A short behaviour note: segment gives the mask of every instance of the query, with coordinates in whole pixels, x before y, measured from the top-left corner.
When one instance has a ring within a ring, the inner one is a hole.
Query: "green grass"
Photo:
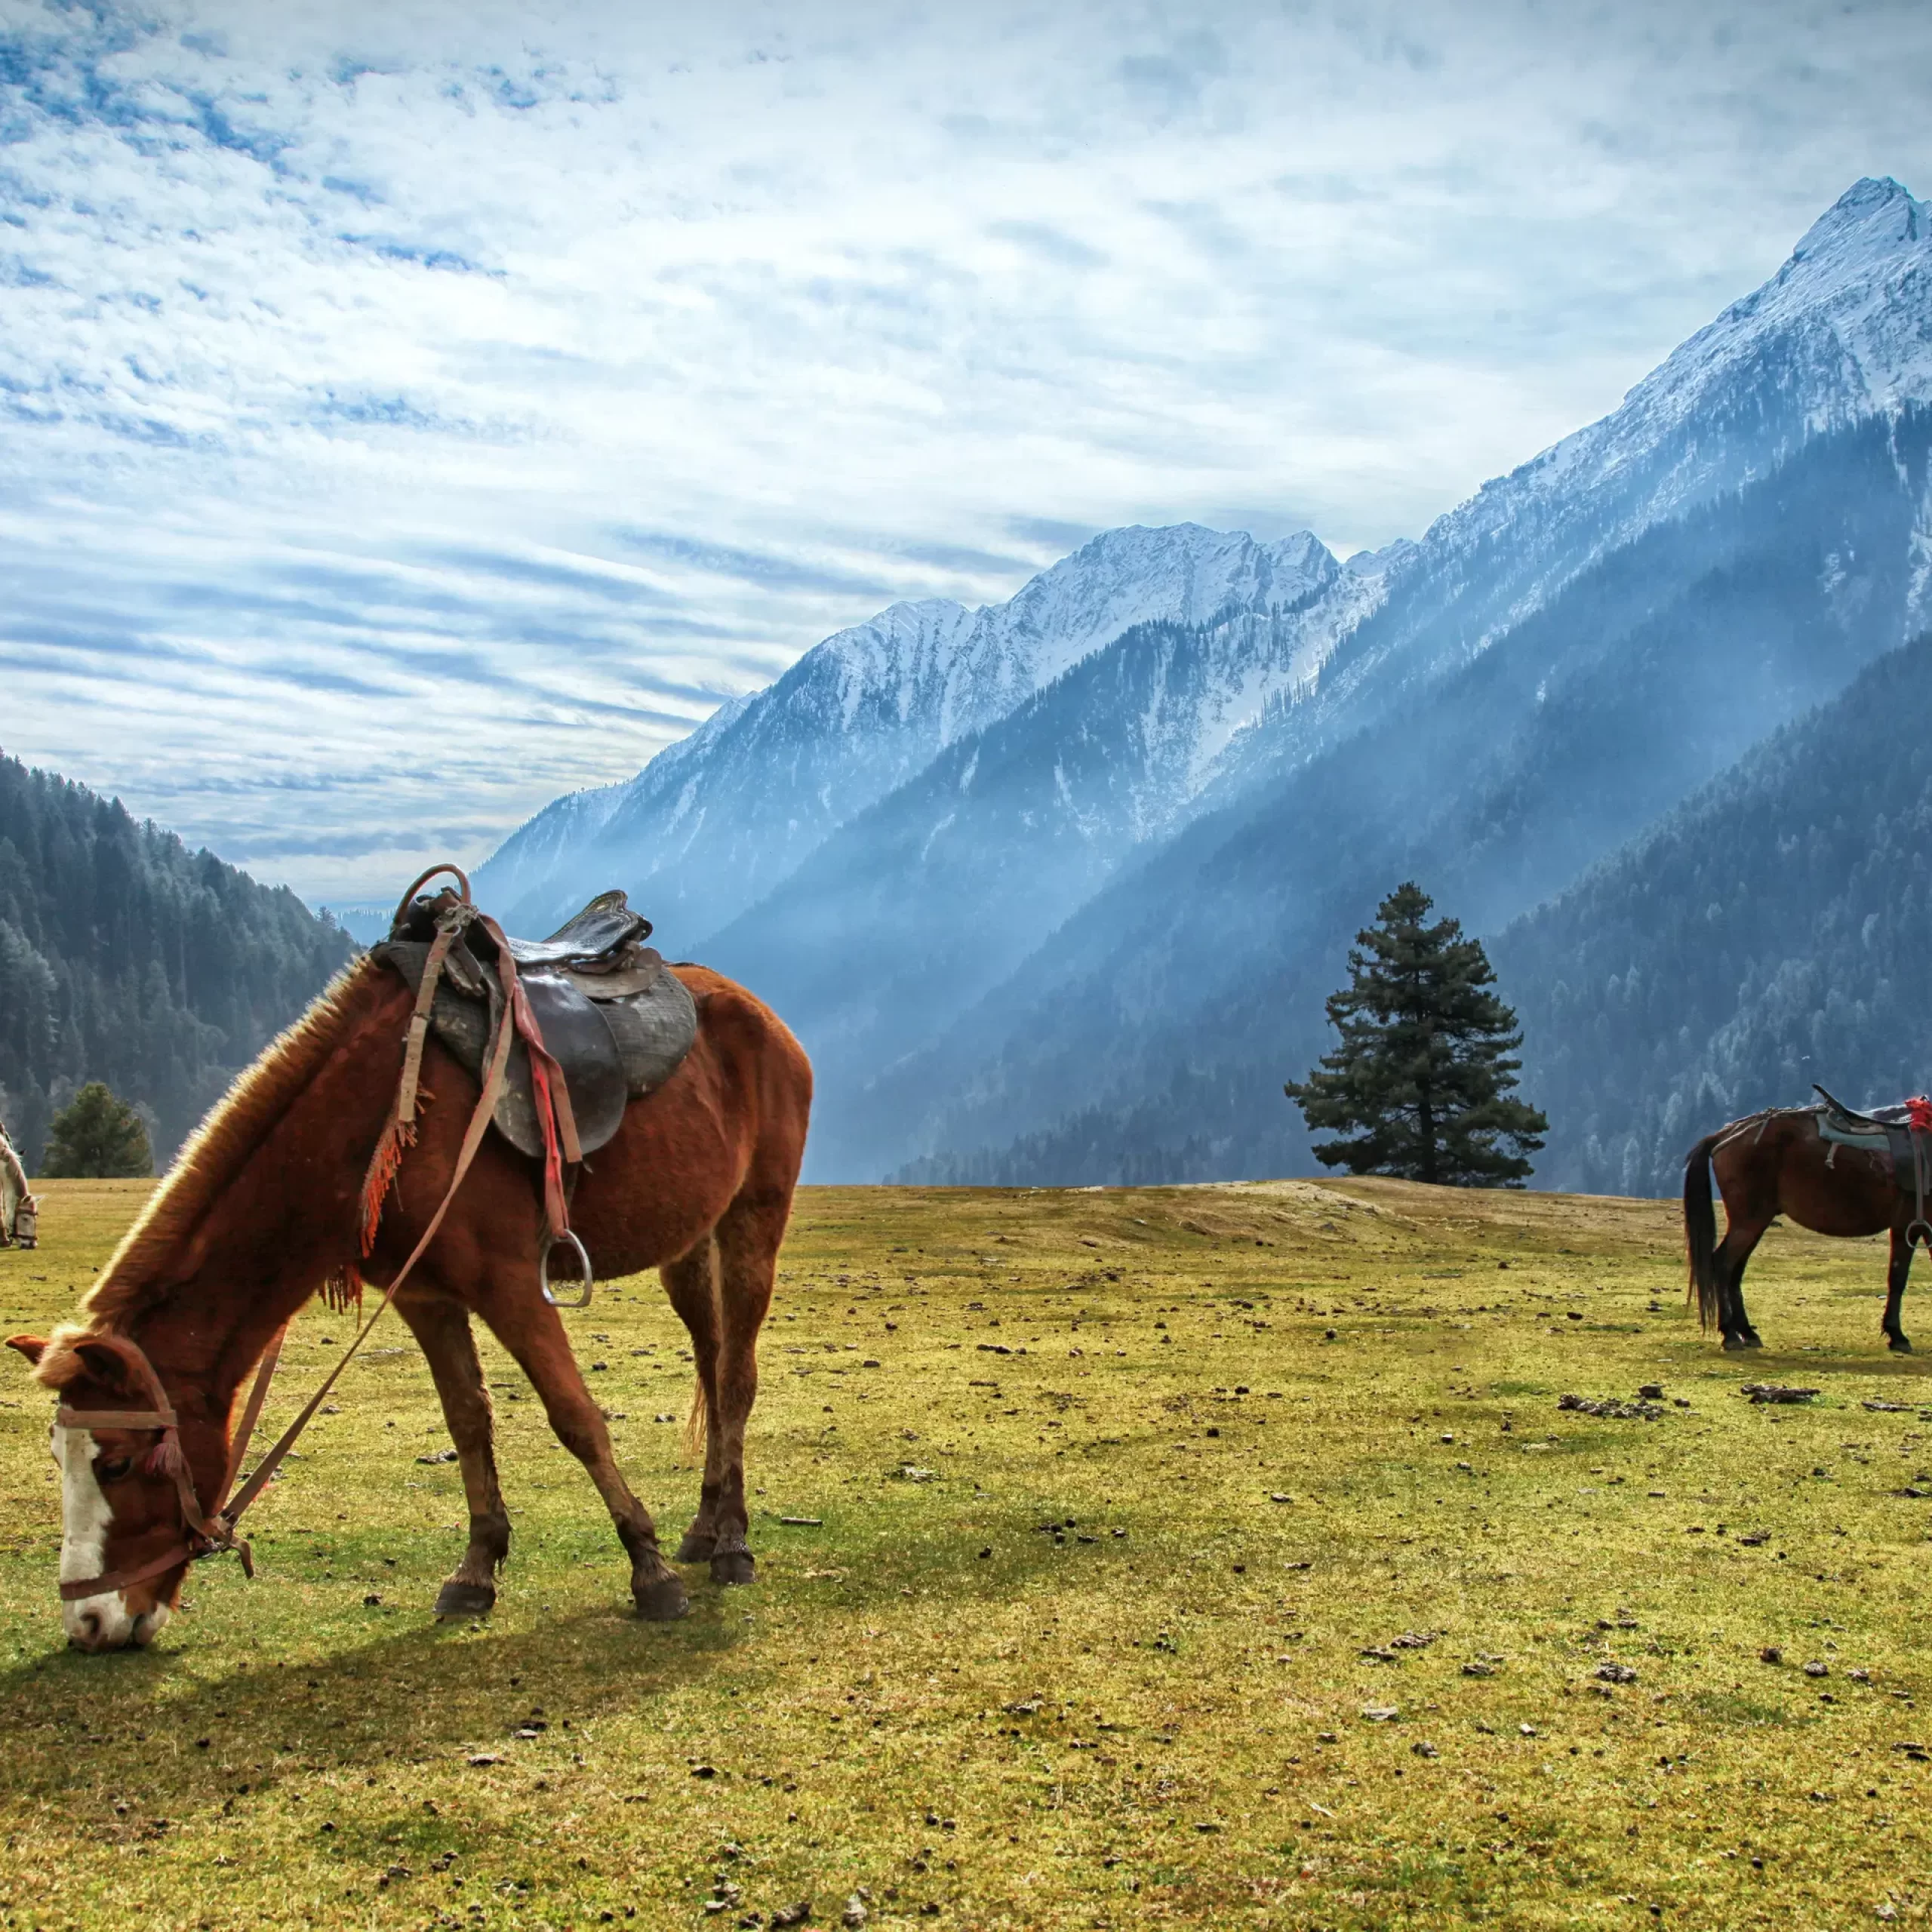
[[[822,1926],[863,1886],[874,1926],[1829,1925],[1927,1915],[1931,1769],[1894,1747],[1932,1741],[1925,1614],[1932,1503],[1897,1494],[1932,1469],[1932,1382],[1878,1337],[1883,1247],[1774,1232],[1752,1275],[1763,1355],[1724,1358],[1684,1314],[1671,1204],[1301,1183],[1129,1192],[811,1190],[802,1195],[767,1343],[750,1451],[759,1584],[721,1592],[693,1575],[694,1615],[668,1628],[629,1615],[625,1565],[591,1487],[493,1351],[515,1543],[499,1609],[486,1625],[434,1625],[428,1606],[460,1551],[463,1505],[431,1389],[400,1325],[375,1340],[254,1517],[259,1577],[214,1563],[190,1578],[191,1610],[150,1653],[88,1660],[63,1649],[53,1585],[58,1526],[45,1396],[17,1376],[0,1401],[0,1925],[733,1925],[809,1897]],[[651,1277],[618,1284],[571,1323],[635,1483],[674,1542],[696,1500],[677,1448],[688,1392],[682,1332]],[[51,1183],[38,1254],[0,1253],[0,1323],[39,1328],[67,1313],[140,1198],[137,1183]],[[312,1309],[294,1331],[270,1424],[291,1412],[348,1324]],[[1652,1380],[1689,1404],[1646,1423],[1559,1412],[1558,1393],[1629,1395]],[[1754,1378],[1819,1386],[1810,1407],[1753,1407],[1736,1392]]]

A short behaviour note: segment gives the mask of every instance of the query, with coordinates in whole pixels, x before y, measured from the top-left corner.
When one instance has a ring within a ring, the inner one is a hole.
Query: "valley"
[[[1924,1921],[1931,1662],[1918,1610],[1932,1547],[1932,1392],[1921,1357],[1888,1357],[1877,1335],[1882,1247],[1774,1232],[1752,1271],[1763,1355],[1725,1358],[1684,1312],[1674,1207],[1657,1201],[1439,1190],[1373,1181],[1097,1191],[805,1189],[783,1263],[749,1448],[759,1583],[728,1592],[700,1583],[684,1623],[638,1623],[602,1509],[500,1352],[485,1344],[515,1540],[497,1611],[484,1624],[435,1625],[428,1608],[460,1544],[463,1501],[426,1370],[400,1327],[377,1337],[255,1515],[258,1577],[213,1563],[189,1578],[190,1610],[150,1651],[91,1659],[64,1650],[52,1586],[59,1519],[42,1397],[12,1367],[0,1395],[0,1714],[20,1748],[0,1770],[10,1834],[0,1912],[43,1924],[133,1913],[163,1923],[768,1925],[804,1900],[827,1925],[858,1895],[869,1924],[966,1926],[1780,1924]],[[675,1534],[697,1496],[678,1444],[688,1388],[684,1337],[654,1278],[613,1283],[570,1329],[638,1490]],[[52,1183],[38,1253],[0,1254],[0,1309],[9,1332],[63,1318],[141,1198],[144,1183]],[[285,1419],[346,1331],[318,1305],[297,1324],[269,1420]],[[1739,1392],[1761,1380],[1817,1389],[1812,1401],[1761,1407]],[[1604,1417],[1561,1406],[1565,1394],[1636,1406],[1650,1384],[1654,1414]]]

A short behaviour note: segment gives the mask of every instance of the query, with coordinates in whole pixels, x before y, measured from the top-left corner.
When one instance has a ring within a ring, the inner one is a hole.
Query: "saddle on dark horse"
[[[1887,1166],[1901,1192],[1911,1192],[1915,1199],[1915,1218],[1908,1232],[1909,1238],[1932,1241],[1932,1224],[1927,1222],[1927,1197],[1932,1191],[1932,1105],[1924,1096],[1863,1112],[1848,1107],[1814,1081],[1820,1103],[1814,1109],[1820,1137],[1835,1146],[1842,1144],[1872,1154]]]
[[[593,1152],[614,1136],[628,1103],[660,1088],[681,1063],[694,1041],[698,1015],[690,991],[648,945],[651,922],[630,909],[621,890],[601,894],[546,940],[508,940],[516,974],[540,1030],[543,1045],[561,1066],[581,1152]],[[480,923],[469,924],[447,952],[430,1011],[430,1031],[470,1072],[481,1079],[486,1053],[502,1019],[504,997],[495,941]],[[441,913],[453,898],[447,891],[411,900],[371,955],[419,989]],[[494,1125],[521,1152],[540,1160],[546,1152],[528,1050],[521,1038],[512,1045],[506,1083],[493,1115]]]

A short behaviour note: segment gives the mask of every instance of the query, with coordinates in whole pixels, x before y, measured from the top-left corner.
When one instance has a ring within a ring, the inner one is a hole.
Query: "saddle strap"
[[[414,1124],[420,1082],[421,1063],[431,1023],[431,1012],[445,960],[462,928],[457,921],[438,921],[435,937],[430,946],[407,1032],[403,1071],[394,1110],[396,1119],[405,1130]]]
[[[543,1138],[543,1197],[546,1235],[554,1241],[569,1233],[568,1206],[564,1184],[564,1166],[575,1169],[583,1161],[582,1150],[562,1068],[546,1047],[508,940],[497,921],[479,912],[475,920],[498,946],[497,967],[509,1013],[529,1055],[537,1115]]]

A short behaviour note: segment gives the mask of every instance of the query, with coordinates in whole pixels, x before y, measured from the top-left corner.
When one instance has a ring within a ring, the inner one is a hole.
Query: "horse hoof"
[[[1903,1334],[1888,1337],[1888,1346],[1893,1352],[1909,1354],[1913,1352],[1910,1340]]]
[[[1753,1333],[1743,1333],[1724,1336],[1722,1344],[1724,1352],[1739,1352],[1755,1349],[1763,1346],[1761,1340]]]
[[[667,1575],[646,1586],[633,1585],[633,1595],[638,1617],[648,1621],[672,1621],[685,1616],[689,1610],[688,1598],[682,1580],[674,1575]]]
[[[715,1535],[701,1533],[695,1524],[685,1532],[676,1551],[674,1560],[681,1563],[694,1563],[708,1560],[712,1555],[716,1540]]]
[[[488,1614],[494,1607],[497,1594],[493,1586],[453,1580],[443,1584],[435,1602],[435,1614],[438,1619],[476,1617]]]
[[[710,1574],[713,1584],[727,1586],[751,1584],[755,1580],[755,1561],[749,1549],[740,1549],[718,1554],[711,1558]]]

